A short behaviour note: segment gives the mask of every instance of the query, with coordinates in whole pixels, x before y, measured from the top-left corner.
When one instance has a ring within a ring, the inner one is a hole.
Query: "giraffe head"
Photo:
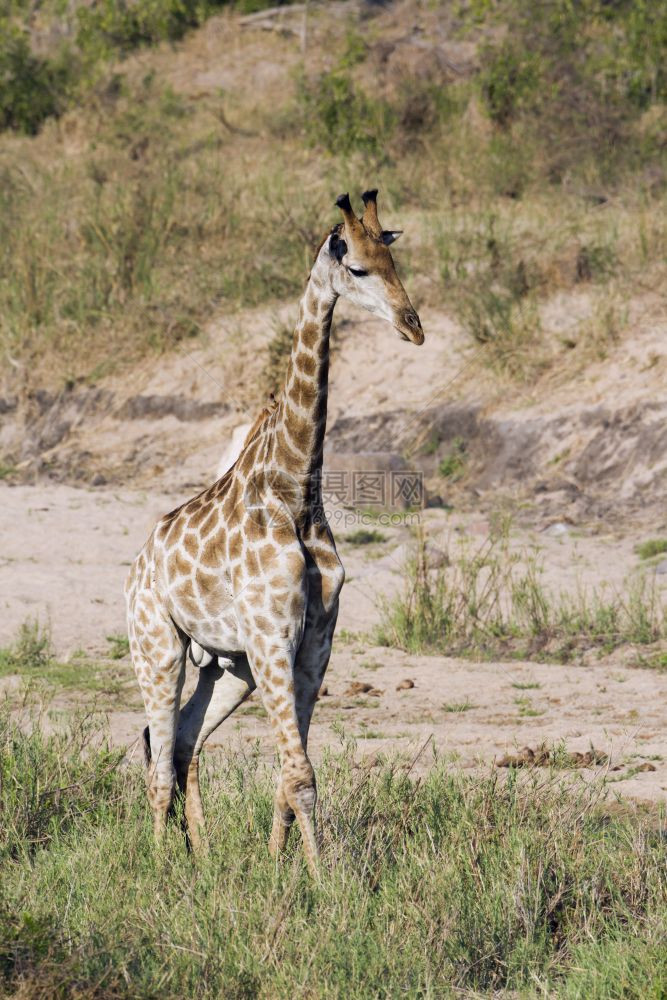
[[[413,307],[397,274],[389,246],[401,235],[400,231],[384,230],[377,219],[377,190],[363,193],[364,209],[362,217],[358,218],[352,208],[348,194],[340,195],[336,202],[343,215],[343,223],[334,228],[326,243],[333,265],[333,286],[336,293],[372,313],[390,322],[404,339],[418,345],[423,343],[424,337],[419,316]]]

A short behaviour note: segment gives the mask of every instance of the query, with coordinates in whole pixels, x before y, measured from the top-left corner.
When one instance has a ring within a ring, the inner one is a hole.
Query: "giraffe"
[[[261,412],[235,464],[213,485],[160,519],[132,566],[125,586],[131,656],[145,705],[148,726],[144,732],[148,794],[156,839],[162,839],[176,786],[182,792],[189,841],[195,853],[208,849],[199,784],[199,757],[206,738],[258,687],[270,722],[280,761],[268,851],[275,856],[285,849],[293,821],[300,827],[306,862],[312,875],[317,876],[319,854],[314,819],[317,783],[306,748],[312,712],[328,664],[344,573],[323,508],[320,478],[327,409],[330,328],[335,304],[341,297],[388,321],[403,339],[419,345],[425,341],[421,323],[397,275],[389,247],[401,232],[383,230],[377,217],[377,190],[363,193],[364,213],[358,218],[346,193],[336,200],[343,219],[322,239],[301,300],[284,387],[276,402]],[[195,692],[181,710],[180,705],[188,648],[204,651]]]

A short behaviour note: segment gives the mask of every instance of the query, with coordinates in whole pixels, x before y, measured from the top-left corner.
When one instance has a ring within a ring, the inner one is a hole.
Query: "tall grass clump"
[[[10,833],[0,864],[0,981],[4,994],[40,997],[63,995],[192,997],[289,997],[297,989],[309,997],[497,995],[504,990],[525,996],[660,997],[666,986],[667,965],[661,944],[666,914],[664,818],[605,813],[602,781],[575,791],[545,772],[469,778],[436,762],[418,781],[404,761],[383,761],[377,768],[359,767],[350,748],[327,756],[319,775],[323,852],[320,884],[308,880],[296,834],[286,858],[277,863],[267,855],[274,777],[255,753],[219,757],[206,771],[205,795],[211,831],[211,855],[194,863],[174,822],[160,851],[153,844],[142,778],[134,765],[116,768],[106,752],[16,729],[3,720],[2,797]],[[36,801],[49,804],[49,816],[34,818]]]
[[[100,726],[98,720],[83,716],[74,719],[67,730],[48,737],[44,736],[36,723],[27,737],[4,707],[0,713],[0,810],[3,820],[0,830],[0,865],[4,866],[4,877],[11,861],[28,861],[38,849],[58,842],[65,832],[87,815],[99,816],[109,807],[114,783],[113,775],[123,755],[117,751],[99,747]]]
[[[8,647],[0,650],[0,672],[6,673],[13,672],[21,672],[27,675],[41,673],[53,663],[54,653],[51,638],[50,626],[41,624],[39,620],[35,618],[26,620],[20,625],[14,642]]]
[[[544,586],[542,568],[535,552],[513,550],[503,529],[473,550],[464,542],[452,556],[449,567],[431,568],[424,533],[419,534],[415,553],[406,566],[406,585],[401,593],[381,605],[382,619],[377,638],[383,644],[417,652],[431,649],[450,653],[483,655],[504,653],[565,659],[590,647],[609,651],[626,643],[649,645],[667,636],[667,609],[663,605],[654,579],[642,575],[628,581],[623,592],[610,594],[580,587],[575,593],[553,594]]]

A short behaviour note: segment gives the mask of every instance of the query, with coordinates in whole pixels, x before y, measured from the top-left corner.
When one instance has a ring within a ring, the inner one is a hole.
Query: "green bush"
[[[521,111],[536,110],[541,81],[539,57],[529,49],[517,46],[515,41],[503,43],[498,49],[487,49],[481,53],[482,68],[479,78],[479,83],[490,117],[500,125],[508,125]]]
[[[604,67],[605,73],[631,102],[641,109],[647,108],[652,102],[667,100],[667,4],[650,0],[634,0],[618,5],[602,4],[602,12],[615,27],[618,20],[622,30],[616,30]]]
[[[74,99],[96,82],[105,63],[138,47],[181,38],[187,30],[200,24],[220,7],[235,6],[244,11],[255,11],[278,4],[275,0],[203,0],[97,0],[93,5],[72,5],[72,10],[62,10],[59,4],[50,16],[61,23],[75,37],[75,46],[64,45],[53,55],[46,57],[34,53],[31,48],[28,26],[32,5],[22,4],[10,5],[6,15],[0,13],[0,129],[12,129],[34,135],[46,119],[61,114]]]
[[[188,28],[200,23],[202,12],[200,5],[182,0],[138,0],[132,3],[113,0],[99,0],[94,6],[80,6],[77,11],[78,28],[76,39],[81,50],[94,59],[108,58],[115,53],[125,53],[142,45],[181,38]]]
[[[563,0],[540,4],[526,4],[519,0],[472,3],[472,30],[478,31],[480,22],[486,27],[500,28],[494,41],[487,42],[480,48],[480,68],[476,82],[490,118],[501,129],[511,131],[515,123],[522,123],[522,131],[514,140],[522,143],[528,127],[549,157],[545,165],[551,179],[559,181],[571,165],[574,149],[581,166],[588,159],[611,179],[620,164],[626,164],[637,155],[631,127],[639,112],[667,97],[667,5],[644,0],[637,3],[626,0],[583,0],[579,3]],[[653,156],[660,150],[654,145]]]
[[[45,119],[62,111],[65,105],[72,80],[71,71],[64,56],[54,61],[36,56],[31,52],[28,34],[7,20],[0,19],[0,129],[12,129],[29,134],[35,134]]]
[[[298,81],[298,97],[305,136],[310,146],[320,146],[332,154],[347,155],[355,151],[382,156],[395,126],[396,118],[393,108],[384,100],[371,98],[353,79],[347,65],[343,64],[309,81],[303,74]]]

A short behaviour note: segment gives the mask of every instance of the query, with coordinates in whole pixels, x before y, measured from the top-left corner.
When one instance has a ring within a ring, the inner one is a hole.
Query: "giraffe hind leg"
[[[308,734],[314,706],[330,659],[332,640],[338,612],[338,602],[331,611],[312,622],[309,618],[294,664],[295,705],[298,725],[304,751],[307,751]],[[275,797],[273,820],[269,843],[269,851],[274,856],[286,849],[290,831],[296,817],[295,813],[290,807],[281,778],[279,779]],[[315,838],[319,845],[318,831],[315,827]]]
[[[144,701],[148,724],[143,733],[142,740],[147,771],[147,793],[153,813],[155,837],[160,840],[166,827],[166,819],[172,803],[175,780],[173,757],[181,691],[185,674],[184,645],[172,622],[160,614],[155,604],[150,604],[149,624],[144,628],[136,628],[136,615],[131,630],[131,647],[133,663]]]
[[[205,740],[254,690],[255,684],[245,657],[234,660],[217,656],[210,665],[202,667],[199,674],[197,688],[181,712],[178,726],[174,759],[179,789],[184,798],[185,814],[189,844],[195,853],[206,851],[205,823],[199,783],[199,757]]]

